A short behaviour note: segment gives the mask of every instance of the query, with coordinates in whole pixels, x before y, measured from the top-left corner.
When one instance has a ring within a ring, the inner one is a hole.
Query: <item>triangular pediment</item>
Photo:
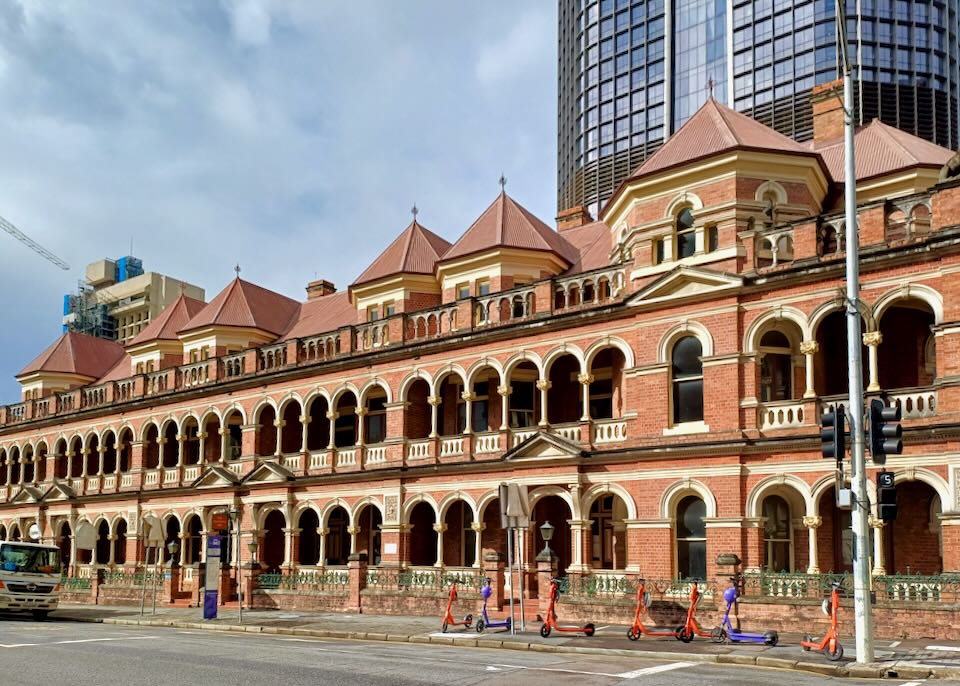
[[[244,484],[255,483],[272,483],[283,482],[294,479],[294,474],[289,470],[273,462],[261,462],[258,466],[245,476],[242,481]]]
[[[31,486],[22,486],[19,491],[11,498],[7,501],[14,504],[33,503],[39,502],[43,495],[41,491]]]
[[[714,294],[739,289],[743,284],[742,278],[731,274],[687,266],[680,266],[650,283],[638,291],[627,301],[628,305],[633,306]]]
[[[215,488],[235,485],[240,482],[239,477],[232,471],[216,465],[212,465],[207,467],[203,474],[190,485],[194,488]]]
[[[41,499],[47,502],[62,501],[70,500],[75,498],[75,491],[69,486],[60,482],[55,482],[41,497]]]
[[[584,456],[588,454],[578,444],[558,435],[544,431],[540,431],[535,434],[504,454],[504,460],[514,461],[521,460],[548,460],[562,458],[574,458]]]

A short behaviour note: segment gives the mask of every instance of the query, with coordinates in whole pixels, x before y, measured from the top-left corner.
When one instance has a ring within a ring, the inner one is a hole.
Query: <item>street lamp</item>
[[[549,543],[552,539],[556,528],[547,521],[539,527],[545,546],[543,550],[537,557],[542,559],[551,560],[553,553],[550,548]]]
[[[178,562],[176,557],[180,549],[180,544],[176,541],[171,541],[166,545],[167,549],[170,554],[170,564],[171,568],[178,566]]]
[[[256,560],[256,552],[259,545],[254,537],[247,545],[250,556],[250,563],[251,569],[257,568],[259,566]]]

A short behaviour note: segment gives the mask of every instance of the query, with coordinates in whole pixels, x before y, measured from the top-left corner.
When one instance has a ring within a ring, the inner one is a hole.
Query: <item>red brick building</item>
[[[817,139],[810,147],[799,144],[711,100],[622,186],[596,221],[576,210],[563,214],[556,231],[502,192],[453,245],[413,221],[346,291],[315,280],[302,303],[237,278],[208,304],[181,297],[125,348],[68,333],[22,371],[23,402],[0,408],[0,538],[19,538],[36,522],[45,541],[57,542],[82,576],[93,566],[131,567],[144,558],[137,538],[149,516],[158,519],[187,571],[203,560],[202,542],[216,512],[238,511],[244,559],[254,538],[259,559],[268,570],[336,570],[354,553],[367,553],[369,566],[479,570],[490,552],[504,553],[505,537],[499,526],[498,483],[513,480],[527,485],[534,517],[522,543],[528,566],[543,545],[536,527],[548,519],[558,530],[553,542],[561,572],[571,575],[715,576],[718,553],[737,553],[747,571],[840,572],[851,568],[849,514],[834,508],[834,466],[820,457],[818,415],[846,394],[841,133],[833,113],[835,90],[820,95]],[[952,178],[951,152],[876,122],[856,133],[865,387],[903,408],[905,454],[889,461],[898,481],[900,517],[892,526],[873,521],[875,573],[960,572],[960,179]],[[77,551],[73,536],[83,521],[93,526],[98,540],[93,551]]]

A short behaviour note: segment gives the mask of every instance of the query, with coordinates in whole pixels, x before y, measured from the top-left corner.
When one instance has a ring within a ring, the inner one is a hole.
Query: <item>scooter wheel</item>
[[[812,643],[814,638],[809,634],[805,634],[802,639],[801,648],[803,652],[810,652],[810,649],[807,644]]]
[[[831,653],[829,652],[829,648],[825,650],[826,653],[829,660],[834,661],[838,661],[842,659],[844,652],[842,645],[839,643],[835,643],[835,651]]]
[[[470,628],[471,625],[473,621],[473,615],[471,614],[467,614],[464,618],[464,624],[466,628]]]
[[[685,643],[689,643],[693,640],[694,636],[693,632],[684,628],[683,628],[681,632],[678,636],[679,640]]]
[[[776,646],[779,641],[779,637],[777,631],[771,631],[764,634],[764,641],[765,645],[772,646]]]
[[[481,633],[484,631],[485,625],[483,619],[478,619],[476,625],[476,629],[477,633]]]
[[[635,629],[631,627],[627,632],[627,636],[629,640],[634,641],[638,641],[641,636],[640,631]]]
[[[447,632],[448,628],[448,624],[447,622],[443,622],[442,627],[442,632],[445,633]]]
[[[713,642],[718,643],[724,643],[727,637],[726,631],[721,627],[715,627],[711,632],[711,638]]]
[[[545,638],[549,637],[551,632],[551,628],[548,624],[544,623],[540,629],[540,633],[541,637]]]
[[[680,625],[675,629],[674,633],[674,637],[678,640],[682,640],[681,636],[685,631],[685,625]]]
[[[589,637],[593,636],[595,633],[595,626],[593,623],[589,623],[583,627],[583,631],[586,636]]]

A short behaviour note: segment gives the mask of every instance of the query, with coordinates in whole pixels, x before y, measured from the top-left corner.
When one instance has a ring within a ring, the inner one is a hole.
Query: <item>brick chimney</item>
[[[585,206],[581,205],[566,209],[560,212],[556,218],[558,231],[562,231],[591,223],[593,220]]]
[[[307,300],[310,301],[332,294],[336,292],[336,288],[334,284],[324,279],[320,279],[308,283],[306,287]]]
[[[811,100],[813,112],[814,142],[819,143],[843,137],[844,123],[843,96],[843,79],[837,79],[830,82],[814,86],[811,92]]]

